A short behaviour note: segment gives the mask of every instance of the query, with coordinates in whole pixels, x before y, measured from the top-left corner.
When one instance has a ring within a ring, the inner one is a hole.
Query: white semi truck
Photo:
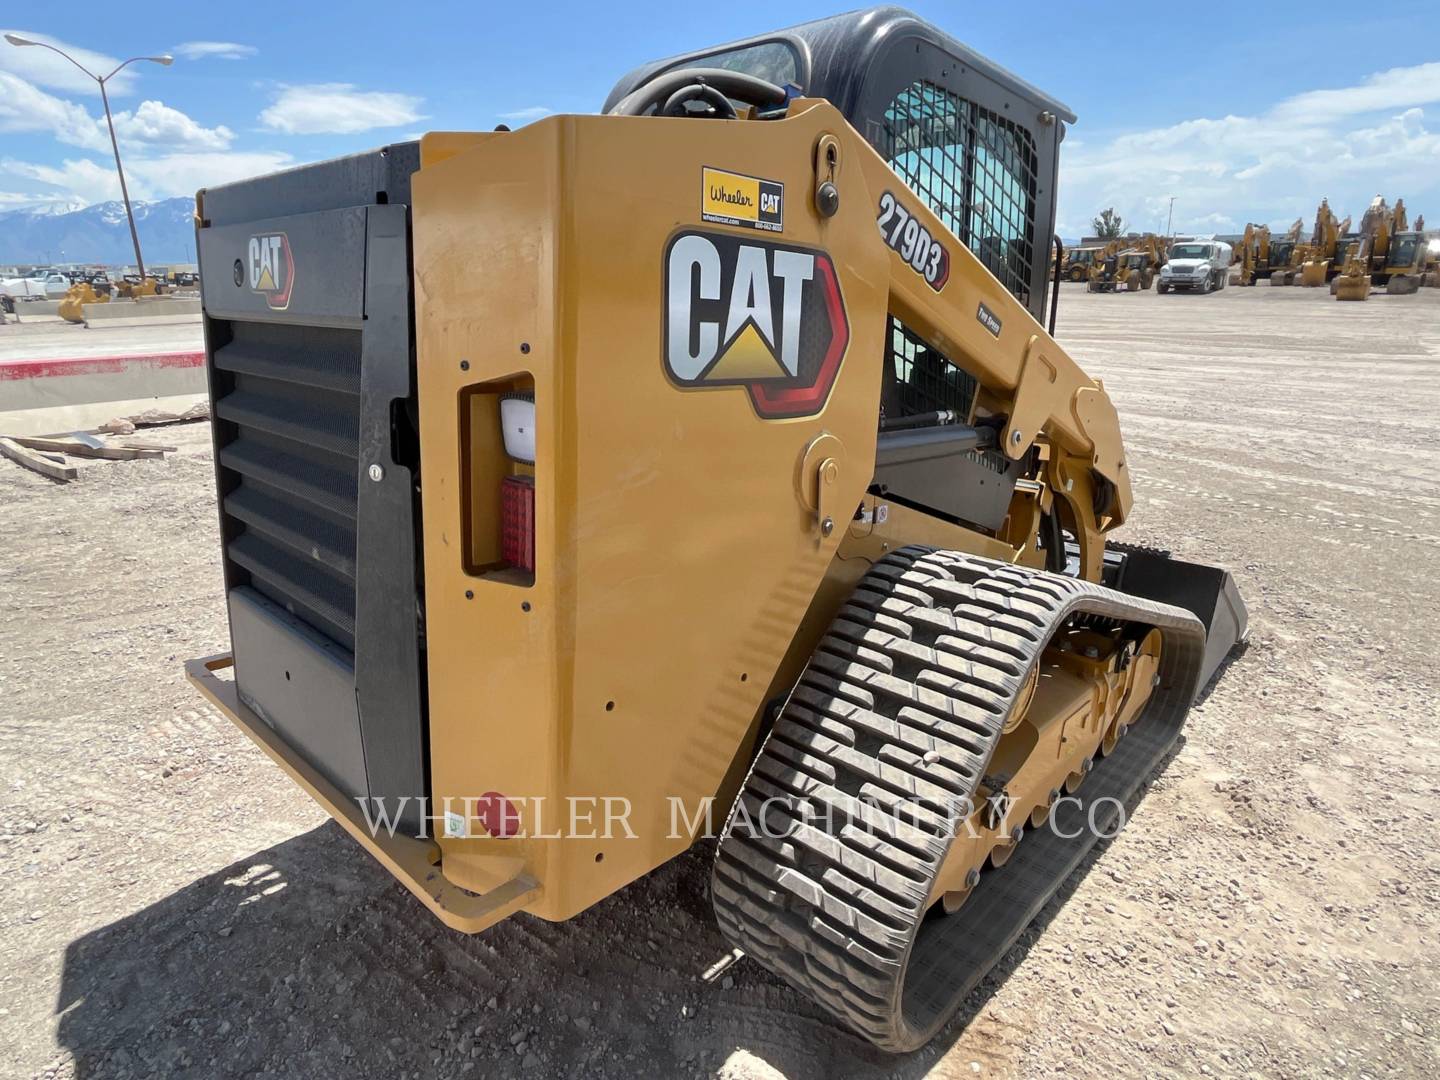
[[[1230,245],[1211,238],[1176,242],[1171,247],[1168,261],[1161,271],[1157,287],[1159,294],[1169,293],[1170,289],[1195,291],[1205,293],[1226,287],[1232,254]]]

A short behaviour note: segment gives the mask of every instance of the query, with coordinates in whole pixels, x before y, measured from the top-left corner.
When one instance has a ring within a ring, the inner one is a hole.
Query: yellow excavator
[[[621,79],[597,115],[555,115],[514,131],[448,132],[199,192],[195,204],[230,650],[186,665],[194,683],[446,926],[473,934],[515,913],[567,920],[710,836],[710,895],[718,936],[880,1048],[913,1051],[937,1033],[1166,760],[1195,698],[1246,631],[1246,610],[1228,573],[1114,539],[1135,508],[1134,461],[1111,396],[1048,330],[1056,162],[1070,110],[914,15],[881,7],[647,63]]]
[[[1322,198],[1309,239],[1301,243],[1303,221],[1299,218],[1292,225],[1285,238],[1286,247],[1283,257],[1277,252],[1272,252],[1273,268],[1270,275],[1271,286],[1300,285],[1304,263],[1315,258],[1324,246],[1324,239],[1332,231],[1337,232],[1343,225],[1336,220],[1329,207],[1327,198]],[[1348,220],[1343,227],[1348,227]]]
[[[1427,246],[1423,231],[1423,216],[1417,220],[1417,230],[1408,229],[1408,215],[1402,199],[1397,199],[1392,210],[1383,198],[1377,195],[1362,219],[1360,236],[1355,247],[1347,257],[1341,272],[1331,283],[1331,290],[1338,300],[1366,300],[1372,287],[1384,285],[1388,295],[1406,295],[1415,293],[1421,287],[1426,271]]]
[[[1298,217],[1284,235],[1270,240],[1268,258],[1264,265],[1257,265],[1256,277],[1268,279],[1271,285],[1288,284],[1286,280],[1275,280],[1280,276],[1288,273],[1292,267],[1292,261],[1303,231],[1303,220]]]
[[[1255,286],[1263,266],[1268,272],[1272,253],[1271,234],[1268,226],[1247,223],[1243,237],[1233,250],[1229,285]]]
[[[1328,199],[1322,198],[1309,246],[1299,253],[1300,263],[1299,284],[1308,287],[1322,287],[1338,273],[1337,246],[1350,227],[1350,218],[1338,221],[1328,205]],[[1292,273],[1289,280],[1292,285],[1296,283],[1296,275]]]

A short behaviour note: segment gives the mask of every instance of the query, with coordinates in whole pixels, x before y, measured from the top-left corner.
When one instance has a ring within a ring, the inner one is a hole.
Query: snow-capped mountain
[[[28,207],[22,212],[37,216],[56,216],[71,213],[85,209],[89,204],[77,199],[59,200],[54,202]]]
[[[0,264],[21,263],[96,263],[112,265],[134,265],[134,255],[123,203],[115,201],[86,206],[63,203],[0,213]],[[154,202],[132,203],[146,264],[194,263],[193,199],[180,197]]]

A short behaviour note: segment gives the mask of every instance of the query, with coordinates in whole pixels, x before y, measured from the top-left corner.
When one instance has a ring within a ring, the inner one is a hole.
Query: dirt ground
[[[1251,642],[1192,715],[1184,742],[1116,840],[1102,844],[933,1045],[904,1059],[877,1053],[745,959],[708,983],[701,976],[726,951],[704,901],[707,852],[696,850],[564,925],[519,916],[476,938],[447,932],[183,681],[181,661],[225,648],[207,425],[167,431],[184,449],[162,461],[103,463],[64,487],[0,463],[0,1076],[399,1077],[522,1075],[779,1077],[1040,1075],[1422,1076],[1440,1059],[1440,857],[1436,650],[1440,650],[1440,291],[1340,306],[1322,291],[1260,287],[1205,296],[1095,296],[1065,288],[1057,334],[1116,398],[1130,449],[1138,508],[1123,537],[1232,567],[1252,613]]]

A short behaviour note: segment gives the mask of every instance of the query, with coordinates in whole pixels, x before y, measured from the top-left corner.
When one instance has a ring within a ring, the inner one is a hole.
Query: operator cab
[[[759,119],[782,115],[791,97],[823,98],[835,106],[905,183],[1038,322],[1044,320],[1054,227],[1057,156],[1065,125],[1076,119],[1067,107],[905,10],[885,7],[840,15],[642,65],[616,83],[603,107],[604,113],[730,118],[751,107]],[[992,445],[995,427],[977,413],[978,382],[891,313],[888,360],[882,366],[880,429],[874,492],[985,531],[1001,528],[1021,466]],[[922,427],[946,427],[947,448],[921,462],[887,463],[886,447],[910,440]]]
[[[836,16],[646,64],[624,76],[613,88],[602,111],[620,111],[627,98],[663,77],[696,68],[747,75],[786,90],[786,99],[757,108],[759,116],[781,111],[790,96],[823,97],[832,103],[955,234],[1035,317],[1043,322],[1054,223],[1057,156],[1065,125],[1076,119],[1066,106],[901,8],[883,7]],[[663,112],[667,102],[656,101],[646,111]]]
[[[1415,232],[1396,233],[1391,239],[1387,255],[1386,266],[1390,269],[1402,270],[1417,266],[1420,262],[1420,252],[1423,241],[1422,234]]]

